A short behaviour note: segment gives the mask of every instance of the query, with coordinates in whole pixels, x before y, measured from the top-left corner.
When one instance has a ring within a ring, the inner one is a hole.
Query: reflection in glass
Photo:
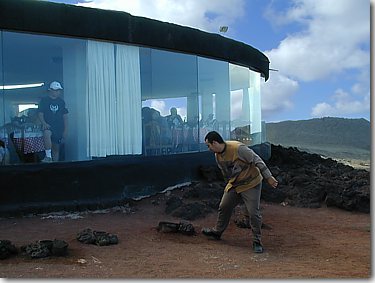
[[[145,48],[141,48],[140,51],[142,95],[142,117],[143,139],[143,151],[145,155],[158,155],[187,152],[198,150],[197,143],[197,138],[193,134],[193,129],[198,111],[197,96],[197,71],[196,56]]]
[[[260,74],[249,70],[249,69],[241,66],[230,64],[230,81],[231,85],[230,98],[230,103],[231,139],[240,141],[248,145],[254,145],[262,142],[261,133],[261,115],[260,92]]]
[[[230,107],[229,74],[229,64],[225,62],[206,58],[198,57],[198,70],[199,78],[198,76],[199,99],[199,126],[197,130],[198,132],[200,146],[201,150],[207,150],[207,148],[204,144],[204,137],[208,132],[213,130],[217,131],[222,135],[224,139],[229,139],[230,135],[230,112],[229,105]]]

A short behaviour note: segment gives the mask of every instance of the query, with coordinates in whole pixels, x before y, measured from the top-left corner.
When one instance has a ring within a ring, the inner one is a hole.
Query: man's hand
[[[276,188],[278,184],[278,181],[272,176],[267,179],[268,184],[274,188]]]

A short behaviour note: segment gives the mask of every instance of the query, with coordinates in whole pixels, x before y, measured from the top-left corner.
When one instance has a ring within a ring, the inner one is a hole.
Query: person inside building
[[[207,118],[203,123],[203,127],[204,127],[211,130],[216,130],[217,126],[217,121],[214,117],[214,114],[210,113],[212,114],[209,114]]]
[[[60,156],[60,148],[61,144],[63,144],[67,134],[67,127],[68,119],[67,117],[68,111],[66,107],[65,102],[61,97],[62,91],[63,89],[59,81],[54,81],[50,83],[48,91],[48,96],[42,98],[39,104],[38,108],[38,112],[39,118],[42,124],[43,134],[45,149],[45,156],[42,162],[46,162],[59,161]]]
[[[167,120],[168,124],[171,129],[180,128],[182,128],[183,124],[183,121],[181,117],[177,112],[177,109],[174,107],[173,106],[170,110],[170,115],[167,116]]]
[[[175,152],[180,151],[181,149],[182,144],[183,140],[183,129],[184,123],[181,117],[177,112],[177,109],[173,106],[170,110],[170,115],[166,116],[168,125],[170,129],[171,133],[172,151]]]

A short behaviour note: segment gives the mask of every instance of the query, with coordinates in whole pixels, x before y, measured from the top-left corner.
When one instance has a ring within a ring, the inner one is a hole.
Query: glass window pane
[[[259,73],[253,71],[249,71],[250,75],[249,101],[250,103],[250,122],[251,126],[250,131],[251,136],[252,144],[259,144],[263,142],[262,135],[261,107],[261,96],[260,85],[261,77]]]
[[[260,91],[260,74],[249,70],[249,69],[241,66],[230,64],[231,99],[230,106],[231,104],[231,131],[232,139],[240,141],[248,145],[258,144],[262,142],[261,133],[261,114]]]
[[[4,86],[3,125],[7,127],[7,131],[10,139],[9,147],[11,158],[11,163],[32,163],[39,162],[44,158],[49,145],[44,143],[42,124],[36,106],[52,92],[48,91],[51,82],[57,81],[63,89],[56,92],[60,98],[64,100],[68,111],[68,133],[63,141],[63,127],[58,123],[52,125],[58,130],[53,130],[52,154],[55,161],[87,159],[86,150],[86,127],[85,88],[86,84],[85,65],[85,41],[68,38],[19,33],[3,32],[3,69]],[[49,109],[51,113],[59,113],[63,106],[54,99],[53,107]]]
[[[141,48],[140,53],[141,68],[142,102],[143,139],[144,151],[144,155],[157,155],[186,152],[197,150],[192,130],[192,124],[198,112],[197,93],[197,71],[196,56],[151,49]]]
[[[199,126],[199,135],[200,147],[203,151],[208,149],[204,144],[204,136],[210,131],[214,130],[219,132],[225,140],[230,138],[230,102],[229,79],[229,64],[226,62],[210,59],[198,57],[199,77],[199,94],[200,108],[199,117],[200,121]]]

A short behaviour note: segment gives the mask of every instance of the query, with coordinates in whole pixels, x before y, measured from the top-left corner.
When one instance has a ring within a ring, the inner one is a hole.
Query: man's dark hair
[[[212,144],[213,141],[215,141],[221,144],[225,143],[223,139],[219,133],[215,131],[210,131],[205,137],[205,142],[206,140],[209,141],[207,142]]]

